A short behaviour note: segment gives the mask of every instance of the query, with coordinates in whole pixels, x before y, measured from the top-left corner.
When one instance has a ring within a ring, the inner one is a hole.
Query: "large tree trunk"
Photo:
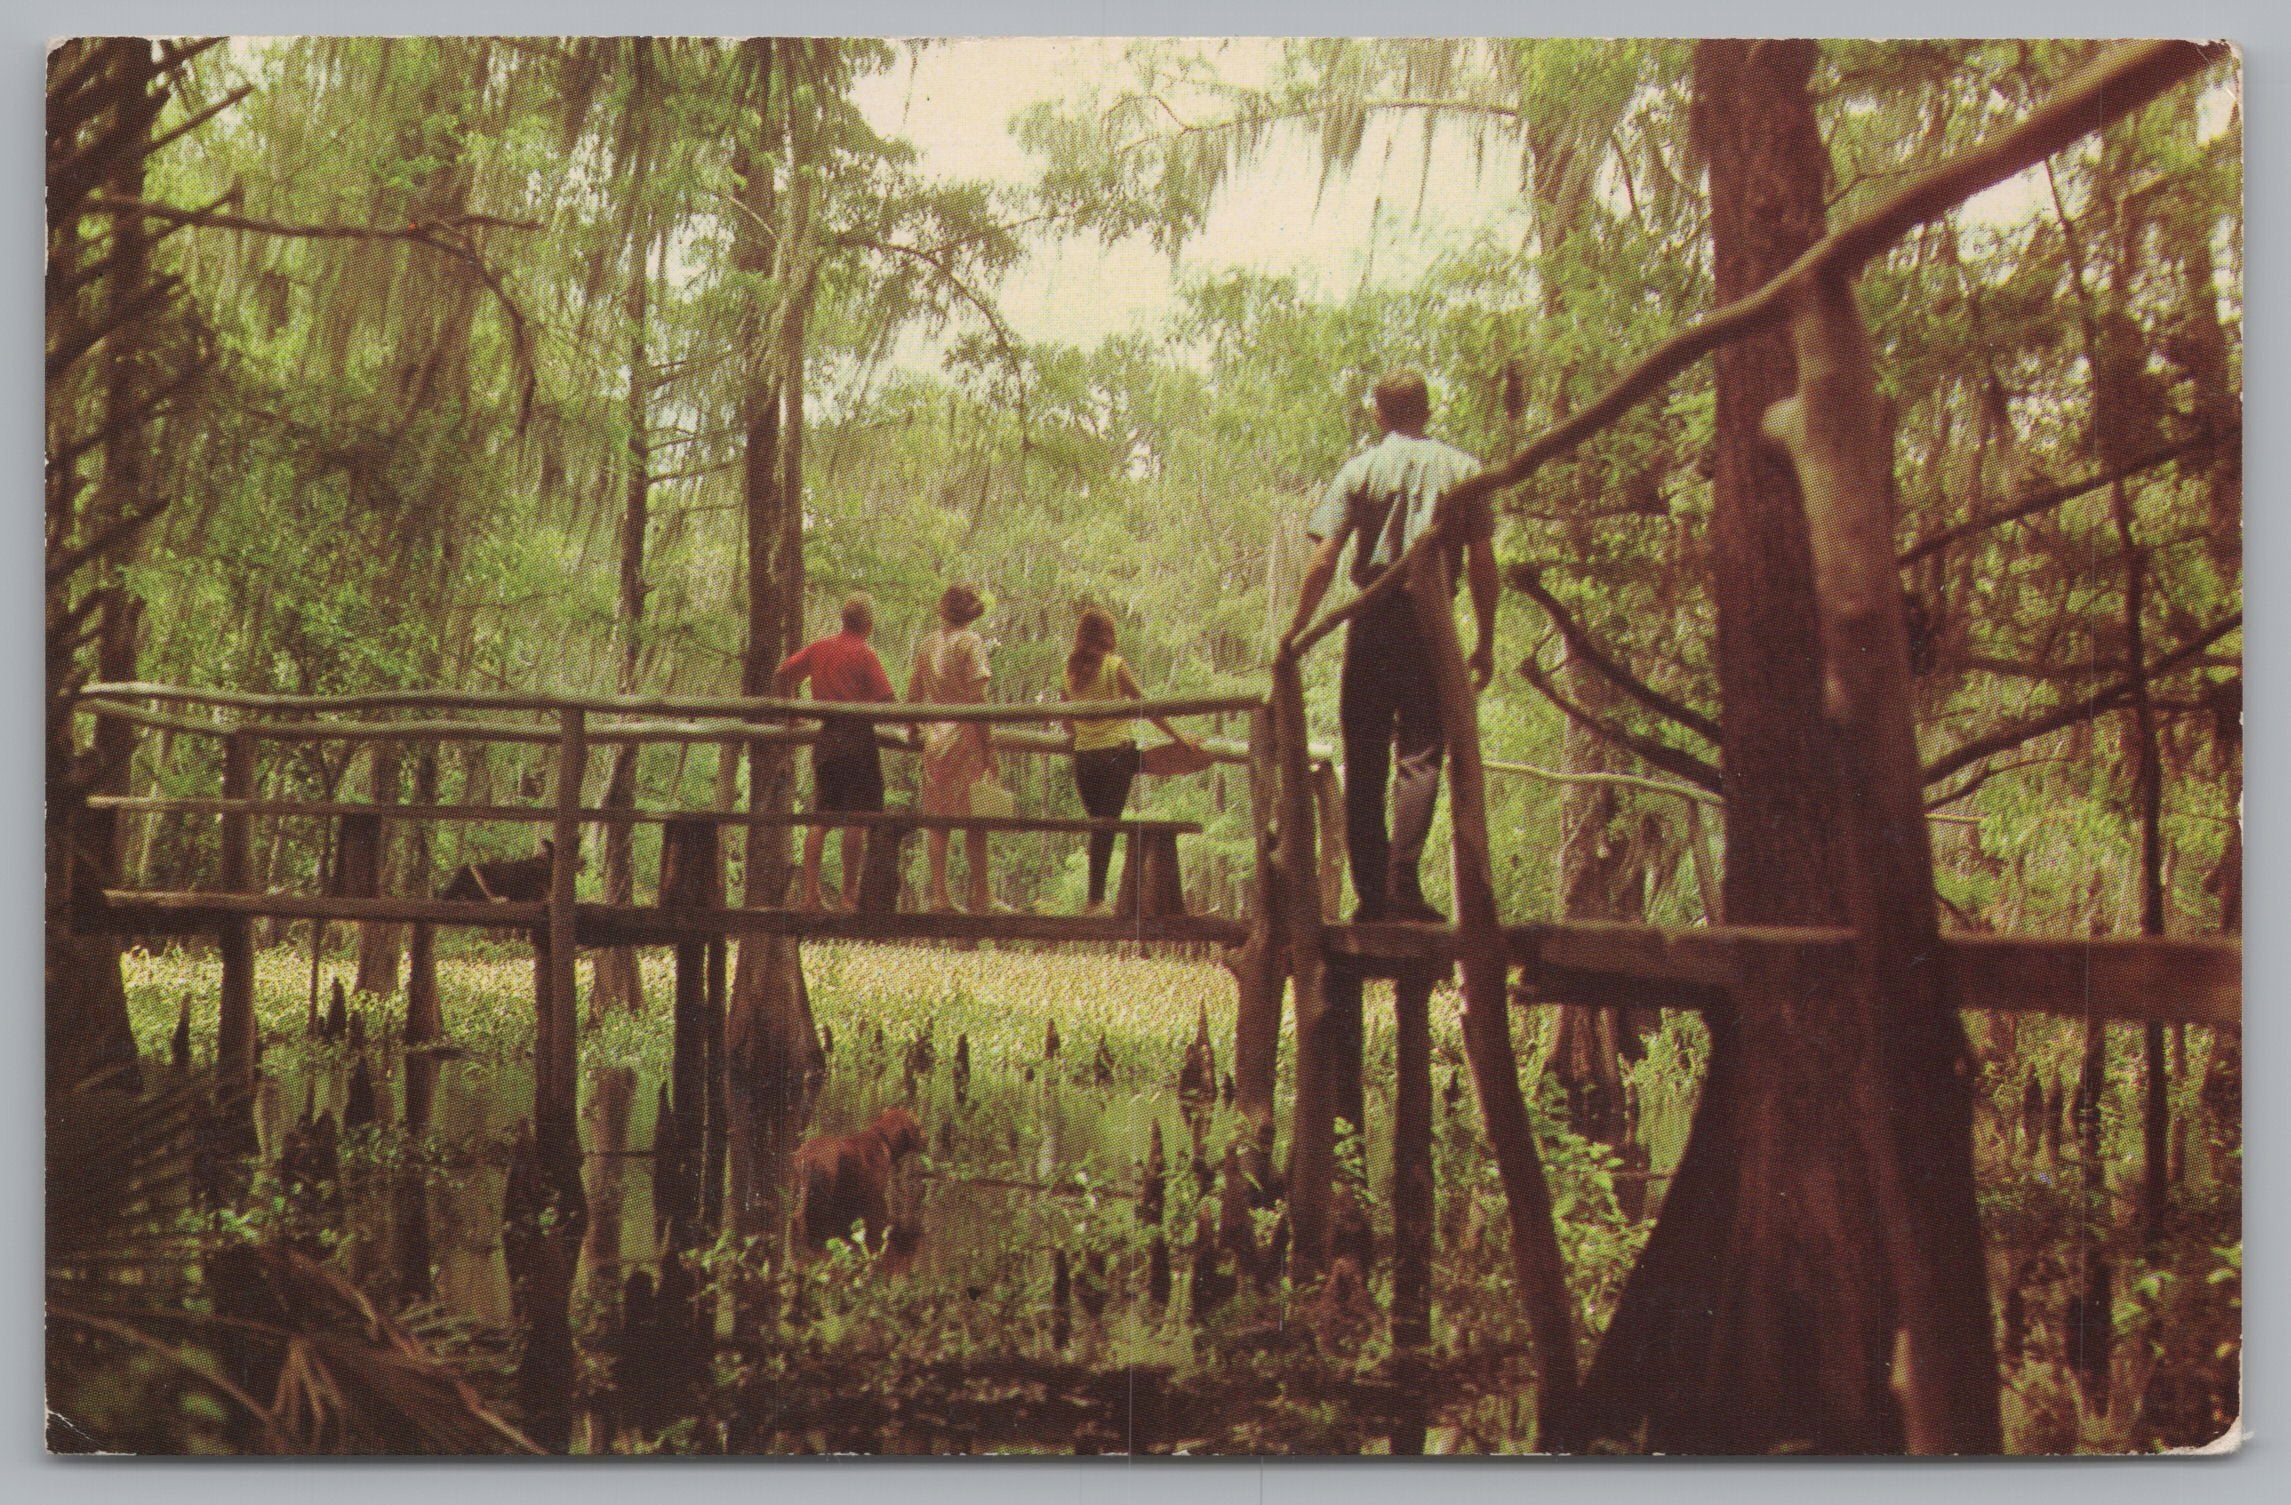
[[[644,565],[650,489],[648,426],[647,308],[649,239],[632,237],[632,264],[625,300],[631,327],[626,414],[628,433],[619,576],[619,625],[622,641],[618,688],[624,696],[637,693],[640,676],[640,634],[645,602]],[[596,955],[591,997],[592,1017],[612,1009],[641,1013],[645,1003],[635,948],[615,946]],[[634,903],[634,824],[612,823],[604,833],[603,875],[606,903],[620,906]],[[639,746],[628,742],[616,747],[604,797],[606,808],[632,808],[636,804]],[[645,56],[639,37],[637,58]]]
[[[1799,392],[1769,412],[1765,429],[1792,452],[1808,500],[1824,646],[1825,699],[1842,785],[1856,792],[1846,808],[1847,890],[1853,931],[1854,1050],[1837,1064],[1851,1072],[1864,1152],[1880,1210],[1896,1325],[1891,1388],[1902,1409],[1905,1448],[1920,1454],[1984,1454],[2001,1449],[1998,1385],[1972,1163],[1973,1062],[1968,1051],[1941,942],[1915,725],[1906,612],[1896,558],[1893,451],[1862,316],[1851,285],[1841,276],[1801,289],[1791,328],[1800,371]]]
[[[121,847],[117,816],[82,808],[89,793],[127,793],[135,731],[117,720],[101,723],[83,753],[65,691],[84,674],[77,644],[81,621],[93,620],[99,679],[134,679],[141,610],[115,569],[134,554],[137,534],[130,530],[86,564],[50,583],[47,601],[46,789],[49,809],[44,966],[49,1087],[67,1087],[103,1075],[114,1085],[138,1086],[137,1053],[127,1012],[116,938],[70,933],[71,898],[118,884]],[[98,490],[84,515],[74,516],[81,474],[71,465],[50,473],[50,556],[108,534],[127,517],[152,511],[147,472],[149,421],[140,411],[146,392],[166,375],[150,370],[148,327],[168,306],[150,271],[148,232],[140,215],[119,214],[108,225],[113,270],[79,298],[52,280],[46,312],[48,350],[84,352],[47,379],[51,453],[59,436],[100,435]],[[51,181],[49,247],[52,277],[75,270],[90,253],[82,222],[84,195],[97,184],[122,198],[142,197],[152,123],[165,100],[151,42],[120,37],[58,50],[50,67],[70,70],[96,48],[94,108],[50,120],[50,128],[78,133],[51,143],[51,156],[115,164],[97,180]],[[88,386],[84,333],[105,326],[112,331],[96,349],[103,364]]]
[[[1845,979],[1777,975],[1742,979],[1731,1016],[1712,1016],[1713,1055],[1694,1129],[1654,1235],[1627,1285],[1586,1389],[1588,1435],[1671,1452],[1762,1452],[1797,1446],[1837,1453],[1897,1451],[1904,1437],[1889,1381],[1896,1319],[1872,1174],[1847,1080],[1865,1047]],[[1725,920],[1736,925],[1844,924],[1841,799],[1823,718],[1823,665],[1806,517],[1791,467],[1759,438],[1764,411],[1796,390],[1796,370],[1787,332],[1778,328],[1734,343],[1718,353],[1713,535],[1726,806]],[[1806,89],[1817,47],[1805,41],[1704,41],[1695,52],[1695,137],[1709,165],[1715,303],[1734,301],[1781,271],[1822,233],[1826,161]]]
[[[74,810],[82,793],[126,793],[134,729],[109,719],[99,725],[93,750],[83,766],[94,782],[49,807],[67,814],[50,822],[50,873],[45,960],[49,1086],[58,1089],[101,1077],[110,1085],[133,1089],[140,1085],[137,1048],[127,1010],[117,936],[71,934],[68,911],[72,887],[84,892],[117,885],[121,846],[114,812]],[[136,643],[141,616],[137,600],[119,591],[106,608],[97,672],[101,679],[123,683],[136,678]],[[74,844],[69,856],[70,883],[65,882],[60,841]],[[72,761],[68,730],[62,758],[67,769]],[[51,791],[57,781],[51,749]]]
[[[752,697],[769,696],[777,666],[795,646],[803,589],[800,499],[782,462],[785,385],[802,380],[801,365],[789,365],[790,343],[800,352],[802,323],[795,319],[793,342],[787,336],[791,310],[782,305],[757,310],[745,400],[745,491],[748,546],[748,634],[742,672],[742,693]],[[825,1064],[809,1010],[798,943],[787,937],[756,937],[741,942],[728,1007],[725,1047],[730,1068],[756,1090],[792,1090],[815,1077]],[[790,186],[784,196],[773,181],[778,144],[791,159],[803,133],[786,127],[797,115],[793,77],[777,53],[802,44],[752,38],[742,45],[752,64],[757,92],[756,137],[741,153],[741,207],[735,238],[735,262],[743,271],[775,273],[782,299],[803,296],[791,282],[802,256],[798,164],[789,162]],[[791,870],[786,829],[753,823],[747,829],[745,902],[752,908],[784,904]],[[783,814],[793,809],[794,759],[786,746],[754,742],[749,747],[751,813]],[[782,107],[774,120],[775,79]]]

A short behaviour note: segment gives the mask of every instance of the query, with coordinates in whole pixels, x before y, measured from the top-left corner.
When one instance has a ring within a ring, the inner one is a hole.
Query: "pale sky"
[[[1461,129],[1445,128],[1436,139],[1428,183],[1420,204],[1421,119],[1396,116],[1372,121],[1354,173],[1322,184],[1312,147],[1298,135],[1277,139],[1250,168],[1227,181],[1203,230],[1186,244],[1175,266],[1140,237],[1109,247],[1091,239],[1041,239],[998,291],[1001,313],[1020,337],[1089,347],[1112,333],[1149,328],[1175,308],[1179,279],[1237,267],[1295,275],[1307,296],[1338,300],[1367,277],[1381,284],[1412,282],[1440,253],[1480,227],[1520,236],[1518,150],[1495,142],[1479,164]],[[878,131],[914,142],[927,175],[1024,184],[1036,168],[1008,131],[1012,116],[1036,99],[1072,97],[1092,83],[1110,95],[1130,77],[1122,56],[1131,39],[992,37],[935,42],[858,85],[857,102]],[[2044,176],[2032,169],[1967,201],[1963,219],[1988,228],[2007,229],[2049,211]],[[1244,84],[1263,83],[1279,56],[1280,38],[1223,38],[1183,44],[1207,49],[1221,78]],[[2214,87],[2202,101],[2206,137],[2223,128],[2236,99],[2233,88]],[[943,339],[910,344],[903,359],[934,363]]]
[[[1089,346],[1110,334],[1152,326],[1175,307],[1178,279],[1238,267],[1295,275],[1309,296],[1339,298],[1371,270],[1376,282],[1412,280],[1446,246],[1477,225],[1499,223],[1518,199],[1517,149],[1491,149],[1478,172],[1460,131],[1445,133],[1435,144],[1432,173],[1420,212],[1416,201],[1422,143],[1420,121],[1373,123],[1355,173],[1322,186],[1311,147],[1301,139],[1277,140],[1250,169],[1228,180],[1204,229],[1186,245],[1175,268],[1141,237],[1106,248],[1093,239],[1042,240],[999,290],[1001,311],[1019,337]],[[1013,115],[1038,99],[1069,97],[1093,82],[1109,92],[1125,78],[1120,38],[976,38],[935,44],[858,85],[857,101],[872,125],[916,144],[928,175],[1023,184],[1037,169],[1007,130]],[[1277,39],[1217,39],[1199,44],[1214,49],[1219,75],[1238,82],[1261,83],[1283,44]]]

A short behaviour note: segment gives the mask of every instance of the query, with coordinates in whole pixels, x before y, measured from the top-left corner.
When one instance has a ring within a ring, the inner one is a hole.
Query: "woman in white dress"
[[[983,704],[991,677],[985,641],[970,626],[983,614],[984,604],[975,589],[959,584],[948,587],[938,604],[939,623],[918,643],[907,692],[910,703]],[[970,816],[972,788],[999,768],[985,722],[936,722],[923,725],[921,812],[927,815]],[[947,882],[949,831],[933,828],[926,832],[928,863],[927,908],[939,913],[953,909]],[[983,914],[993,907],[987,862],[987,834],[974,829],[965,833],[969,872],[969,909]]]

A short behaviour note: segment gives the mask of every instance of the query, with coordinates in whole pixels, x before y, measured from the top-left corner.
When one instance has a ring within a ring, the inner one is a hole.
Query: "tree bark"
[[[1846,805],[1847,891],[1854,934],[1855,1048],[1835,1064],[1849,1076],[1866,1161],[1876,1190],[1896,1324],[1894,1379],[1907,1450],[1922,1454],[1995,1453],[2002,1447],[1992,1323],[1972,1167],[1973,1062],[1969,1055],[1941,942],[1917,749],[1905,608],[1894,556],[1893,458],[1865,330],[1852,290],[1842,278],[1824,278],[1805,290],[1791,329],[1800,372],[1799,394],[1772,409],[1766,428],[1792,451],[1806,496],[1825,654],[1826,699],[1842,780],[1859,793]]]
[[[94,557],[50,584],[47,600],[46,788],[49,812],[44,951],[48,1082],[55,1089],[99,1078],[114,1086],[137,1087],[141,1081],[114,936],[71,933],[72,895],[97,891],[119,879],[120,846],[117,816],[83,809],[89,793],[127,793],[135,731],[123,722],[99,722],[88,750],[81,751],[65,689],[82,669],[74,640],[83,612],[96,614],[96,675],[134,677],[141,605],[117,576],[117,566],[133,556],[140,533],[116,526],[124,519],[154,512],[147,482],[149,428],[143,395],[155,385],[147,331],[168,304],[150,269],[148,234],[140,215],[114,214],[108,231],[112,267],[93,299],[76,298],[63,275],[89,256],[84,195],[98,182],[116,196],[140,198],[154,121],[166,97],[149,40],[113,37],[79,44],[97,54],[61,48],[50,61],[59,74],[84,62],[101,78],[93,106],[50,118],[52,162],[60,149],[77,162],[110,164],[90,180],[50,181],[50,277],[45,311],[51,452],[88,407],[101,465],[96,497],[84,516],[72,516],[79,477],[75,464],[55,467],[50,476],[50,564],[90,540],[113,539]],[[91,379],[76,364],[92,348],[103,362]],[[91,328],[113,327],[100,348],[86,338]],[[58,353],[78,351],[57,367]]]
[[[748,547],[748,633],[742,668],[743,694],[768,697],[777,666],[795,646],[803,593],[800,498],[790,493],[782,455],[786,411],[801,419],[800,403],[785,409],[785,384],[802,376],[787,364],[790,343],[800,350],[801,320],[788,339],[789,308],[756,309],[743,417],[745,433],[744,482]],[[742,213],[735,232],[735,263],[745,272],[773,272],[783,300],[795,293],[789,282],[807,227],[797,222],[808,199],[796,190],[802,173],[793,83],[779,53],[802,44],[759,38],[741,44],[756,86],[755,134],[740,155]],[[726,1021],[727,1065],[755,1088],[793,1090],[821,1072],[825,1060],[813,1027],[797,942],[787,936],[745,939],[740,945]],[[784,902],[791,870],[785,830],[753,823],[746,829],[746,904],[774,908]],[[794,761],[787,747],[756,741],[749,744],[749,809],[756,814],[784,814],[793,809]],[[785,193],[774,182],[774,164],[784,160],[790,182]]]
[[[1628,1282],[1584,1390],[1589,1438],[1671,1452],[1759,1452],[1797,1446],[1830,1453],[1898,1451],[1903,1433],[1889,1385],[1895,1323],[1880,1218],[1842,1065],[1862,1053],[1848,979],[1781,974],[1743,978],[1731,1014],[1711,1017],[1712,1060],[1693,1131],[1655,1233]],[[1743,338],[1718,352],[1713,555],[1727,806],[1723,902],[1727,924],[1838,925],[1846,921],[1840,829],[1845,815],[1823,717],[1823,663],[1808,529],[1796,476],[1759,438],[1764,411],[1796,390],[1796,364],[1784,329]],[[1822,234],[1826,160],[1806,88],[1818,49],[1805,41],[1703,41],[1695,49],[1695,139],[1708,164],[1715,303],[1740,299],[1782,270]]]
[[[621,641],[619,688],[625,696],[639,691],[640,641],[646,594],[644,567],[650,491],[647,338],[649,267],[649,239],[631,237],[632,264],[624,302],[631,328],[625,419],[627,425],[625,499],[620,537],[618,624]],[[617,947],[600,950],[595,958],[591,1000],[592,1017],[612,1009],[640,1013],[646,1006],[635,948]],[[615,823],[606,828],[603,845],[604,899],[609,904],[626,905],[634,903],[634,825]],[[633,808],[636,802],[639,746],[631,742],[616,748],[603,799],[608,808]],[[645,39],[637,38],[640,59]]]

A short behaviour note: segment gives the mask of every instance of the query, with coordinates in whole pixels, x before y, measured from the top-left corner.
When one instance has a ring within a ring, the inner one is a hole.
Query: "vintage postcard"
[[[46,1439],[51,1452],[149,1454],[2067,1455],[2233,1450],[2242,1436],[2242,104],[2238,53],[2213,41],[417,37],[67,38],[46,67]]]

